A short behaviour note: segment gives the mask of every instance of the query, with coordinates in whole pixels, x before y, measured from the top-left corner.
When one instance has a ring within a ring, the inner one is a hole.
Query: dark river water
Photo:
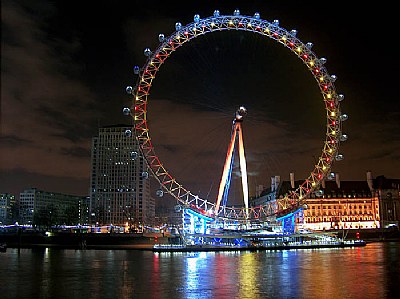
[[[371,243],[364,247],[335,249],[309,249],[278,251],[240,252],[166,253],[155,253],[148,251],[124,250],[72,250],[50,249],[17,249],[9,248],[6,253],[0,253],[0,298],[166,298],[329,298],[399,298],[400,284],[400,241],[386,243]]]

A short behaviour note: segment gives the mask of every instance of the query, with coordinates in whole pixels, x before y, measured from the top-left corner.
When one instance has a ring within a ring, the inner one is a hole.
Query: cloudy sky
[[[123,107],[130,106],[130,99],[125,92],[125,86],[135,84],[134,65],[142,66],[145,62],[143,51],[145,47],[156,48],[158,33],[171,34],[177,21],[187,24],[193,21],[193,15],[210,16],[216,8],[223,14],[231,14],[238,7],[243,15],[253,15],[257,10],[268,22],[278,18],[282,28],[299,30],[298,36],[304,43],[311,41],[317,57],[326,57],[328,73],[337,75],[336,90],[345,95],[341,110],[349,115],[349,120],[342,127],[350,139],[339,147],[346,159],[333,165],[333,171],[338,172],[342,180],[364,180],[366,171],[392,178],[400,178],[400,107],[397,89],[397,71],[399,64],[393,39],[396,34],[394,8],[387,5],[381,8],[376,6],[349,7],[344,0],[326,3],[282,4],[278,1],[195,1],[183,4],[178,1],[95,1],[1,1],[1,92],[0,191],[17,194],[26,188],[35,187],[50,191],[82,195],[88,195],[90,172],[90,155],[91,139],[101,126],[130,122],[121,113]],[[288,180],[290,171],[299,179],[307,177],[320,154],[325,136],[325,109],[315,80],[298,58],[287,49],[267,38],[246,32],[229,31],[209,34],[194,40],[171,55],[158,73],[151,90],[148,109],[150,133],[159,156],[170,173],[191,190],[204,196],[214,196],[221,175],[234,113],[239,105],[244,105],[248,111],[243,127],[248,166],[250,191],[258,184],[268,184],[273,174]]]

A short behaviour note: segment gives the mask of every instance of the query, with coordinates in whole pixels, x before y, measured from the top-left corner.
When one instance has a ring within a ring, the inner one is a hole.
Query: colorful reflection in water
[[[362,248],[245,252],[157,253],[142,251],[116,250],[58,250],[54,249],[32,250],[22,250],[10,249],[0,255],[1,290],[2,298],[172,298],[230,298],[389,298],[394,297],[400,275],[400,243],[374,243]]]

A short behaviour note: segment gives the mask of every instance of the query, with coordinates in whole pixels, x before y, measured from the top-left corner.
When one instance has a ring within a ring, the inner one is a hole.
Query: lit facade
[[[400,180],[387,179],[380,177],[373,179],[371,173],[367,171],[367,177],[365,181],[341,181],[338,173],[333,180],[323,181],[319,189],[312,193],[306,200],[305,208],[303,209],[300,217],[295,220],[297,229],[323,230],[346,229],[369,229],[392,226],[396,225],[398,228],[400,221]],[[275,176],[271,178],[271,187],[263,190],[258,197],[252,199],[251,206],[262,205],[269,201],[273,201],[277,198],[282,198],[292,190],[304,182],[300,180],[294,181],[294,174],[291,174],[289,181],[281,181],[279,176]]]
[[[2,193],[4,194],[0,194],[0,224],[11,224],[15,222],[17,216],[16,213],[16,203],[15,196],[7,193]]]
[[[320,190],[323,191],[314,193],[306,201],[307,208],[303,212],[303,228],[315,230],[344,229],[368,229],[380,227],[379,202],[378,198],[371,192],[366,181],[342,181],[339,187],[336,181],[326,181]]]
[[[135,137],[127,133],[127,130],[132,130],[131,126],[119,125],[100,128],[98,136],[93,138],[92,144],[91,199],[91,222],[100,225],[128,225],[131,227],[142,227],[145,225],[153,225],[155,216],[155,204],[150,192],[150,179],[146,162],[139,154],[138,148]]]
[[[388,179],[383,176],[379,176],[373,180],[374,196],[378,198],[380,207],[380,215],[382,227],[388,227],[395,226],[400,227],[400,179]]]
[[[86,225],[90,223],[90,197],[88,196],[84,197],[82,197],[79,202],[79,217],[78,215],[79,220],[79,224],[84,225]]]
[[[80,203],[85,197],[45,191],[34,188],[27,189],[20,193],[19,204],[19,224],[30,224],[40,226],[63,225],[75,225],[79,223],[79,216],[80,212],[79,209]]]

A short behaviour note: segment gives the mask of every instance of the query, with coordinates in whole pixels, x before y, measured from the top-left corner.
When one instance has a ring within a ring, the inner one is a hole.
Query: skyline
[[[35,187],[49,191],[87,196],[89,192],[91,138],[97,134],[98,127],[130,122],[122,113],[122,108],[131,105],[125,90],[126,85],[135,85],[134,65],[142,66],[145,61],[143,49],[156,47],[158,33],[172,34],[175,22],[190,23],[197,12],[202,17],[210,16],[216,8],[223,14],[232,14],[234,9],[239,9],[243,15],[251,15],[258,11],[265,20],[279,19],[281,28],[298,30],[298,37],[304,42],[314,42],[313,51],[320,57],[326,57],[328,73],[337,75],[336,90],[346,96],[340,107],[350,118],[342,126],[349,139],[339,147],[346,159],[333,164],[333,171],[340,173],[341,180],[366,180],[366,171],[392,178],[398,178],[400,165],[400,107],[395,89],[396,57],[389,39],[394,32],[390,8],[364,7],[363,14],[339,1],[334,5],[303,7],[299,4],[287,5],[257,1],[221,3],[204,2],[198,7],[194,4],[168,6],[162,3],[145,4],[138,1],[108,3],[100,0],[94,7],[65,2],[36,1],[2,2],[2,66],[0,170],[1,174],[0,191],[17,194],[25,188]],[[236,31],[225,34],[213,33],[195,40],[172,55],[154,80],[148,111],[149,125],[156,150],[168,170],[180,181],[191,186],[190,190],[206,194],[218,185],[227,148],[233,115],[239,104],[249,109],[243,127],[250,177],[259,180],[250,182],[253,187],[258,184],[268,184],[270,175],[281,175],[283,180],[288,180],[290,172],[295,172],[296,179],[304,178],[312,170],[314,156],[319,157],[325,134],[325,113],[317,86],[302,63],[285,48],[268,39]],[[266,135],[269,144],[262,143]]]

